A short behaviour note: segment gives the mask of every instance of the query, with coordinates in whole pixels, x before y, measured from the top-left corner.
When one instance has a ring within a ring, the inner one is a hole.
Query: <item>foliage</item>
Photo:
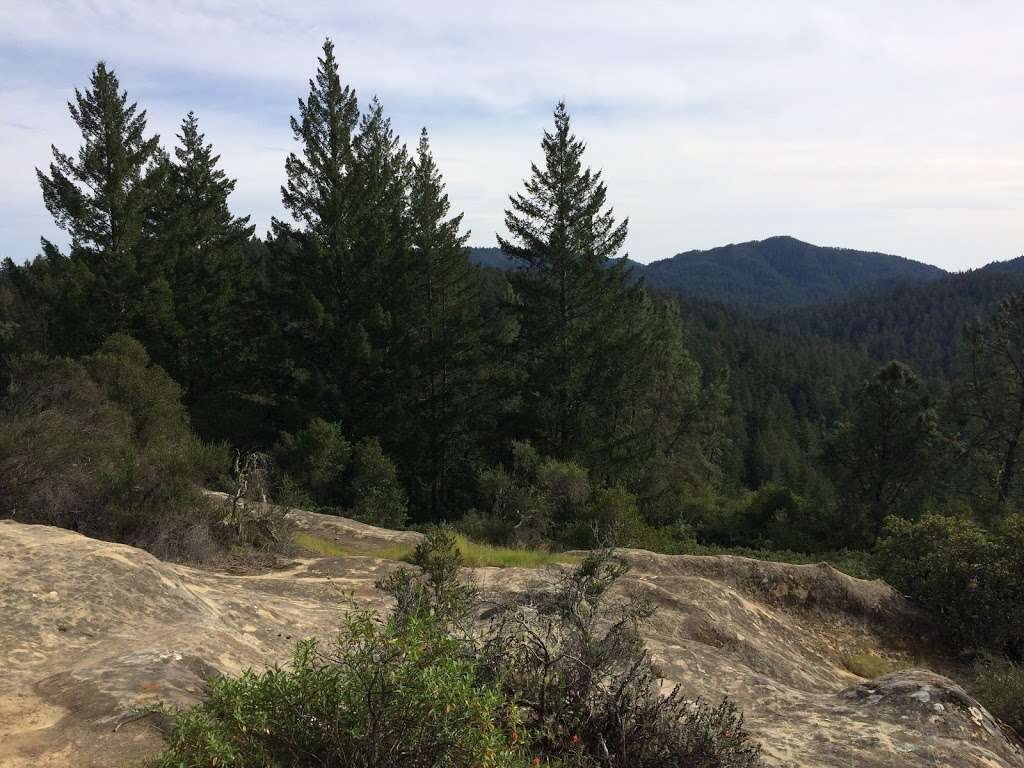
[[[384,622],[370,613],[349,614],[335,644],[325,651],[311,640],[298,645],[290,668],[215,679],[207,703],[177,715],[166,753],[157,764],[162,768],[216,766],[244,768],[281,765],[326,768],[461,768],[472,764],[494,768],[525,765],[514,735],[519,724],[516,712],[496,686],[478,684],[476,663],[458,652],[458,644],[432,620],[419,615],[402,622],[393,619]]]
[[[984,656],[976,664],[976,676],[971,689],[972,693],[990,712],[1019,733],[1024,733],[1024,668],[1019,661],[1015,662],[1003,657],[993,656]]]
[[[628,567],[624,560],[607,550],[590,554],[579,566],[564,574],[554,591],[529,594],[528,600],[509,603],[498,611],[484,651],[493,679],[501,681],[509,695],[523,711],[524,722],[533,736],[532,748],[547,757],[580,766],[759,766],[759,748],[749,741],[737,710],[725,699],[718,707],[683,699],[678,687],[665,697],[659,693],[658,675],[640,634],[640,627],[653,615],[653,604],[641,599],[613,600],[609,592]]]
[[[969,519],[927,514],[916,523],[894,517],[886,520],[885,531],[876,548],[877,568],[892,585],[922,603],[939,621],[939,625],[951,641],[962,647],[980,649],[986,648],[1020,654],[1024,647],[1024,564],[1021,546],[1024,542],[1024,516],[1011,515],[994,530],[987,530]]]
[[[96,352],[80,361],[31,355],[12,361],[12,384],[0,407],[0,506],[16,519],[57,525],[95,536],[173,550],[175,537],[194,538],[215,525],[215,512],[197,489],[208,477],[228,471],[225,450],[202,446],[191,433],[177,386],[159,367],[151,365],[143,346],[126,336],[110,336]]]
[[[353,516],[363,522],[394,529],[403,528],[406,519],[407,503],[406,495],[398,480],[395,465],[383,452],[379,440],[367,437],[356,445],[353,462],[353,476],[351,482],[351,493],[353,497]]]
[[[997,306],[990,324],[986,328],[977,322],[969,325],[965,332],[965,375],[959,380],[950,406],[960,417],[966,437],[966,457],[978,480],[979,495],[1003,505],[1024,500],[1024,475],[1021,471],[1021,444],[1024,439],[1024,293],[1004,298]]]
[[[313,506],[338,505],[344,501],[346,489],[346,473],[352,454],[352,446],[346,438],[340,425],[315,417],[301,430],[294,435],[282,433],[274,450],[274,460],[290,487],[302,489]]]
[[[919,379],[904,364],[892,362],[880,369],[857,397],[850,421],[838,434],[832,448],[831,461],[838,481],[843,519],[849,541],[870,545],[881,529],[883,518],[889,514],[913,518],[927,505],[937,483],[943,447],[937,424],[937,415]]]

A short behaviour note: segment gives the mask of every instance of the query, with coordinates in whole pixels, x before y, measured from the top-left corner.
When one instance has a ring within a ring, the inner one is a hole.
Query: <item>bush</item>
[[[606,550],[590,554],[579,567],[565,574],[555,590],[537,593],[499,608],[483,652],[492,679],[503,684],[508,695],[522,707],[524,723],[533,736],[532,751],[569,766],[629,766],[633,768],[748,768],[759,765],[759,747],[749,741],[740,716],[726,699],[716,707],[684,699],[678,687],[665,697],[661,696],[658,674],[640,635],[640,628],[653,614],[653,604],[635,598],[616,603],[609,598],[609,591],[628,568],[624,560]]]
[[[500,768],[527,764],[520,754],[518,714],[497,686],[478,683],[477,662],[461,653],[457,641],[442,631],[435,620],[421,615],[383,622],[371,613],[350,614],[335,645],[324,654],[314,642],[299,643],[290,669],[273,668],[261,674],[246,672],[240,677],[215,679],[208,702],[176,717],[167,752],[157,764],[161,768],[205,767],[250,768],[257,766],[313,766],[328,768],[463,768],[469,766]]]
[[[1024,734],[1024,667],[1005,658],[993,656],[985,656],[976,664],[976,679],[972,687],[972,691],[977,699],[993,714],[1020,734]]]
[[[19,520],[61,526],[93,536],[127,542],[175,557],[193,551],[199,560],[214,543],[217,512],[199,490],[205,479],[226,473],[227,453],[223,446],[203,446],[192,433],[180,399],[180,389],[161,368],[150,364],[143,346],[129,337],[118,335],[109,337],[95,353],[78,361],[31,355],[11,360],[12,383],[0,405],[0,511]]]
[[[586,506],[581,509],[574,518],[563,527],[563,532],[559,537],[561,542],[571,547],[587,549],[612,544],[625,547],[640,545],[645,529],[639,510],[636,496],[620,486],[598,488],[587,501]]]
[[[387,528],[400,529],[406,524],[408,503],[406,494],[398,480],[396,468],[392,461],[385,455],[377,438],[365,438],[356,445],[354,461],[354,472],[351,484],[353,500],[353,517],[363,522]]]
[[[352,446],[344,436],[340,425],[318,418],[313,418],[305,428],[294,435],[283,433],[274,449],[274,460],[284,475],[278,486],[277,497],[283,501],[285,497],[306,508],[315,508],[323,506],[337,506],[343,504],[346,485],[346,470],[352,455]]]
[[[940,619],[939,623],[951,641],[962,648],[977,649],[989,648],[1019,656],[1024,648],[1024,516],[1010,516],[990,531],[967,519],[927,514],[915,523],[891,517],[886,520],[883,536],[876,546],[876,567],[892,585],[921,603]]]

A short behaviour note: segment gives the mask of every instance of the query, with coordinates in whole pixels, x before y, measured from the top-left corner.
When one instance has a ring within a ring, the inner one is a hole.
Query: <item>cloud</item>
[[[959,269],[1024,251],[1024,105],[1017,34],[1024,21],[1024,6],[1014,2],[809,2],[790,0],[763,3],[547,2],[497,3],[381,1],[311,2],[84,0],[60,3],[39,1],[0,8],[0,61],[6,76],[0,91],[0,168],[0,253],[24,258],[35,252],[38,234],[51,232],[32,169],[47,163],[50,141],[68,150],[77,143],[63,104],[101,56],[117,67],[124,87],[149,110],[152,126],[169,143],[181,114],[195,108],[229,171],[240,179],[233,204],[263,227],[281,210],[277,191],[291,140],[287,119],[313,71],[320,41],[329,34],[336,43],[344,74],[363,99],[378,93],[407,140],[427,124],[455,206],[464,209],[475,242],[491,244],[508,194],[516,190],[538,152],[537,142],[556,98],[567,97],[592,164],[604,168],[616,211],[631,218],[630,252],[645,261],[680,251],[786,232],[822,243],[884,250]]]

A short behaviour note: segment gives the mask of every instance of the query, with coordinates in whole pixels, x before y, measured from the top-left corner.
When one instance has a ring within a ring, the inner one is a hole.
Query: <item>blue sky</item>
[[[364,101],[378,94],[404,138],[412,144],[421,125],[427,125],[455,207],[464,211],[474,244],[493,245],[508,194],[519,189],[556,99],[566,98],[593,166],[603,168],[616,212],[630,217],[629,253],[644,262],[682,251],[788,233],[815,243],[893,252],[951,269],[963,269],[1024,254],[1024,3],[866,0],[722,2],[441,2],[396,0],[181,2],[0,0],[0,254],[20,261],[38,252],[38,237],[55,233],[40,197],[34,170],[49,163],[50,143],[71,152],[79,142],[64,105],[100,57],[116,68],[129,95],[149,111],[151,129],[169,146],[182,115],[193,108],[238,186],[232,204],[237,213],[251,213],[261,232],[280,211],[283,158],[292,145],[287,119],[304,93],[323,37],[333,37],[345,77]]]

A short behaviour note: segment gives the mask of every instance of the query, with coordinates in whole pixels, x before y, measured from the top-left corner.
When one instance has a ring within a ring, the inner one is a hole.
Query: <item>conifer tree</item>
[[[281,187],[282,201],[295,224],[274,219],[270,261],[262,302],[272,315],[263,324],[268,333],[262,344],[266,399],[277,402],[281,429],[297,431],[316,415],[333,421],[341,418],[340,405],[344,389],[337,373],[344,375],[347,351],[351,342],[339,326],[349,313],[353,256],[350,217],[353,140],[360,116],[355,92],[341,81],[333,43],[327,38],[306,98],[298,101],[298,115],[291,118],[292,135],[300,148],[285,159],[286,183]]]
[[[980,495],[1001,504],[1019,500],[1024,489],[1024,473],[1021,469],[1024,458],[1024,334],[1024,293],[1008,297],[999,303],[989,324],[970,323],[965,330],[965,359],[964,373],[953,390],[951,406],[964,427],[967,439],[967,459],[981,482]]]
[[[882,529],[882,523],[887,514],[914,518],[935,492],[935,480],[939,476],[942,442],[937,423],[937,414],[921,381],[905,364],[894,361],[880,368],[859,394],[849,421],[836,435],[830,454],[838,484],[849,541],[862,545],[871,545]]]
[[[224,358],[240,360],[245,344],[245,320],[241,315],[240,300],[251,278],[242,251],[254,231],[247,217],[234,217],[227,203],[236,183],[219,166],[220,159],[199,129],[199,120],[191,111],[182,121],[173,160],[167,162],[164,171],[164,196],[156,217],[154,244],[166,260],[173,299],[176,334],[151,347],[153,354],[185,389],[186,403],[201,416],[197,425],[201,430],[237,389],[237,367],[223,365]],[[171,343],[164,360],[156,352]]]
[[[74,101],[68,104],[69,112],[82,134],[83,144],[73,156],[54,148],[48,174],[36,169],[45,204],[58,226],[69,233],[71,240],[69,258],[82,268],[72,271],[81,284],[72,289],[85,292],[90,310],[73,334],[57,342],[58,352],[86,353],[108,334],[120,331],[135,332],[142,317],[163,312],[152,301],[166,301],[166,295],[158,290],[155,297],[146,293],[159,277],[159,269],[146,262],[140,247],[144,234],[144,222],[154,194],[154,177],[149,172],[158,152],[158,136],[146,137],[146,114],[121,91],[116,73],[100,61],[91,74],[89,87],[83,93],[76,88]],[[43,239],[44,257],[55,260],[63,258],[56,246]]]
[[[480,305],[478,271],[470,262],[465,245],[470,233],[461,231],[462,213],[449,218],[450,204],[442,177],[431,153],[428,135],[424,127],[418,145],[409,194],[410,232],[415,281],[413,295],[413,369],[418,389],[406,440],[415,439],[409,458],[414,460],[412,486],[421,498],[413,499],[416,505],[429,511],[431,518],[439,520],[450,507],[456,487],[468,488],[473,480],[473,431],[481,401],[477,378],[480,365]]]
[[[362,118],[353,145],[351,220],[352,253],[347,280],[348,300],[341,334],[347,338],[342,400],[346,408],[343,417],[359,437],[379,435],[389,453],[394,452],[396,435],[404,428],[414,395],[410,388],[414,335],[412,331],[414,270],[410,240],[410,222],[408,214],[408,193],[412,166],[405,146],[401,143],[379,101],[375,98]]]
[[[303,227],[304,233],[317,239],[320,245],[336,258],[347,244],[345,235],[346,207],[349,200],[346,188],[346,180],[351,170],[353,134],[360,120],[356,93],[347,85],[342,85],[332,40],[326,38],[315,78],[309,81],[308,97],[298,101],[299,114],[290,121],[294,137],[301,147],[301,156],[291,152],[285,162],[287,181],[281,190],[284,207]]]
[[[524,268],[509,276],[516,293],[520,329],[518,361],[524,372],[524,431],[537,442],[543,453],[593,466],[607,467],[616,443],[628,439],[623,433],[630,399],[637,395],[647,371],[643,363],[648,337],[643,290],[633,283],[625,259],[616,259],[626,237],[628,222],[616,223],[601,176],[583,165],[584,144],[571,133],[569,115],[563,102],[554,111],[554,130],[543,133],[544,165],[533,165],[523,193],[513,195],[504,220],[511,239],[497,238],[504,252]]]

